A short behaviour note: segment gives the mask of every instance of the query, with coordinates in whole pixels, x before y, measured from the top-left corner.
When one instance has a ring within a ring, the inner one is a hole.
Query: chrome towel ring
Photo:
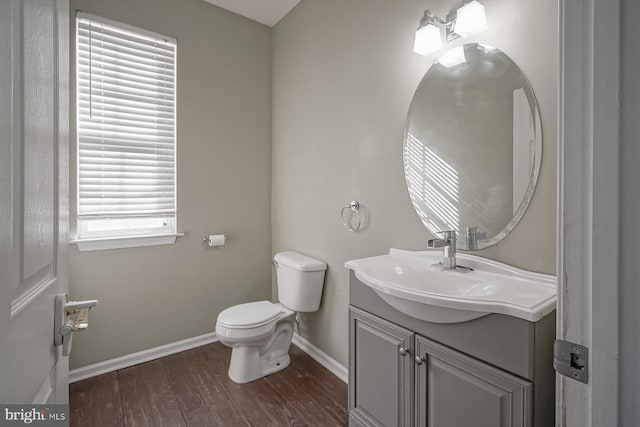
[[[361,225],[361,216],[359,211],[360,205],[357,200],[353,200],[342,208],[340,215],[344,226],[347,230],[351,232],[355,232],[359,230]],[[352,228],[350,219],[345,218],[345,213],[349,208],[353,214],[357,215],[357,225]]]

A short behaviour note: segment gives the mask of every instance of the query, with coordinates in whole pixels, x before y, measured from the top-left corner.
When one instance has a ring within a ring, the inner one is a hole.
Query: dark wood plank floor
[[[347,405],[347,386],[340,380],[298,348],[292,345],[290,353],[291,365],[282,371],[245,385],[234,384],[227,375],[231,350],[220,343],[216,343],[72,384],[70,388],[71,426],[85,427],[140,426],[343,426],[348,424]]]

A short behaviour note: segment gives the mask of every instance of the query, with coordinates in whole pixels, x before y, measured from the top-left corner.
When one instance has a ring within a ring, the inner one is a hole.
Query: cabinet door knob
[[[404,347],[400,347],[399,351],[400,355],[405,356],[409,353],[409,349],[408,349]]]
[[[419,355],[415,357],[415,360],[418,365],[422,365],[425,360],[426,360],[423,356],[419,356]]]

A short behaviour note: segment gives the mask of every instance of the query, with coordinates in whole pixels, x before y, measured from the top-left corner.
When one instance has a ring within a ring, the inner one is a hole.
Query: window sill
[[[185,233],[174,233],[173,234],[149,235],[113,237],[69,240],[69,243],[77,245],[80,252],[138,247],[167,245],[174,244],[177,237],[182,237]]]

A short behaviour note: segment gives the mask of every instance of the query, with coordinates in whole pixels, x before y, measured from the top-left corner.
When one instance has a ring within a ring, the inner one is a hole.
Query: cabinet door
[[[413,424],[414,371],[413,332],[378,318],[361,310],[350,307],[349,316],[350,327],[349,394],[350,425],[358,426],[383,426],[387,427],[408,426]]]
[[[417,353],[421,359],[416,369],[416,418],[418,426],[439,427],[528,427],[532,425],[531,414],[532,383],[436,343],[420,336],[416,336]]]

